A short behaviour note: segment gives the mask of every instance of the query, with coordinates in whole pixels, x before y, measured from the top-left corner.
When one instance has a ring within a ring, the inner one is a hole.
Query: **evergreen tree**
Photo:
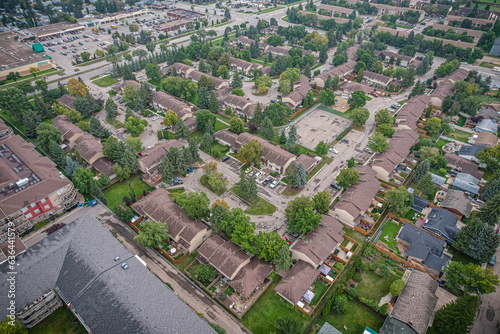
[[[475,319],[479,304],[478,296],[474,295],[464,295],[440,308],[435,314],[434,325],[439,332],[443,334],[448,334],[469,333]]]
[[[500,211],[500,194],[498,194],[483,204],[477,217],[482,221],[494,227],[499,223]]]
[[[189,130],[182,119],[178,119],[175,130],[175,135],[181,138],[183,138],[187,140],[190,136],[190,134]]]
[[[199,63],[199,71],[203,73],[206,73],[206,65],[203,59],[201,59]]]
[[[428,160],[426,159],[425,159],[422,161],[415,167],[414,172],[413,178],[417,183],[428,173],[430,168],[430,164]]]
[[[324,89],[328,89],[332,88],[332,78],[329,74],[327,78],[327,79],[324,84]]]
[[[220,107],[219,102],[214,92],[210,92],[209,102],[208,104],[208,108],[212,113],[216,113],[219,111]]]
[[[132,110],[128,105],[126,108],[125,116],[125,120],[127,120],[131,117],[134,117],[134,114]]]
[[[325,46],[323,46],[320,51],[319,58],[319,62],[322,63],[326,62],[326,61],[328,58],[327,47]]]
[[[419,65],[416,70],[416,74],[420,76],[426,74],[429,69],[429,59],[426,55]]]
[[[201,149],[210,153],[211,153],[211,147],[212,145],[215,141],[213,133],[207,132],[203,135],[200,145],[200,147]]]
[[[125,145],[125,148],[123,152],[123,156],[121,157],[120,164],[123,167],[128,167],[128,168],[132,174],[136,173],[138,169],[138,166],[137,157],[135,153],[132,148],[131,148],[127,145]]]
[[[243,84],[239,74],[236,71],[233,76],[232,87],[233,89],[242,88]]]
[[[338,75],[335,75],[332,80],[332,82],[331,86],[333,90],[337,90],[339,89],[340,79]]]
[[[73,174],[75,171],[80,165],[72,159],[70,157],[66,156],[66,163],[65,170],[71,178],[73,175]]]
[[[311,67],[308,62],[304,68],[303,73],[306,77],[311,78]]]
[[[481,195],[481,199],[484,201],[488,201],[494,197],[496,195],[500,193],[500,177],[499,177],[487,183],[485,188],[482,194]]]
[[[262,124],[261,131],[264,135],[266,139],[271,140],[274,138],[274,129],[272,123],[269,119],[268,117],[265,117]]]
[[[264,119],[264,114],[263,116],[262,109],[260,103],[257,103],[252,120],[256,125],[261,125]]]
[[[286,131],[282,131],[280,136],[279,138],[279,142],[281,145],[285,145],[287,142],[287,138],[285,132]]]
[[[277,257],[274,261],[275,267],[277,271],[285,271],[291,267],[293,263],[288,245],[284,244],[285,245],[282,245],[278,251]]]
[[[169,183],[170,181],[174,176],[173,166],[172,165],[169,160],[167,156],[166,155],[162,158],[160,166],[160,170],[162,174],[162,180]]]
[[[59,144],[52,140],[51,139],[49,146],[49,150],[51,159],[57,164],[57,165],[65,167],[64,166],[66,162],[66,157],[64,153],[64,151],[60,146]]]
[[[297,142],[297,130],[295,126],[296,125],[292,125],[289,131],[287,144],[289,145],[294,144]]]
[[[89,126],[89,133],[98,138],[106,138],[110,135],[109,134],[108,130],[104,127],[98,119],[92,116],[90,119]]]
[[[173,168],[173,173],[176,175],[181,175],[185,174],[186,171],[188,166],[187,162],[186,162],[182,153],[177,147],[172,146],[167,153],[167,157]]]
[[[496,234],[494,227],[487,224],[476,218],[469,221],[467,225],[458,233],[456,235],[456,240],[453,244],[454,247],[473,258],[482,263],[488,262],[495,253],[500,243],[500,236]]]
[[[190,138],[189,141],[188,146],[189,144],[188,150],[191,156],[191,159],[192,163],[198,161],[200,158],[196,141],[195,142],[194,138]]]
[[[92,195],[96,197],[99,201],[105,205],[107,205],[107,200],[105,196],[99,187],[96,183],[97,182],[92,182],[91,187],[91,191]]]
[[[46,103],[43,102],[38,96],[39,95],[34,95],[34,108],[36,112],[36,114],[40,116],[41,119],[48,119],[51,115],[51,113]]]
[[[297,165],[297,169],[296,176],[294,182],[294,187],[297,188],[304,188],[307,182],[306,179],[307,175],[304,167],[302,163],[298,163]]]
[[[202,109],[208,109],[209,105],[209,92],[207,87],[205,86],[201,86],[199,87],[198,100],[198,107]]]
[[[137,200],[136,194],[135,191],[132,186],[129,180],[128,184],[130,191],[129,190],[130,197],[133,203],[134,201],[134,204]]]
[[[110,98],[106,100],[105,107],[106,114],[109,119],[114,120],[118,115],[117,106],[115,102]]]
[[[41,121],[38,115],[33,112],[31,109],[29,110],[23,114],[23,124],[25,128],[24,132],[26,136],[32,138],[36,136],[36,129],[40,123]]]

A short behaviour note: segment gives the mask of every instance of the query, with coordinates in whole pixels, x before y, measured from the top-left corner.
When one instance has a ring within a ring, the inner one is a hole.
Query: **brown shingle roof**
[[[124,87],[128,85],[132,85],[136,90],[139,90],[141,87],[141,83],[138,82],[134,80],[125,80],[112,86],[111,88],[119,93],[122,92]]]
[[[329,75],[333,78],[336,74],[340,77],[344,75],[353,71],[355,67],[356,63],[355,61],[349,61],[347,62],[342,64],[326,72],[322,73],[316,77],[325,81],[326,81]]]
[[[254,291],[264,280],[273,270],[273,265],[260,259],[253,257],[248,264],[243,267],[233,279],[228,284],[232,287],[238,292],[245,298],[248,298]]]
[[[481,132],[476,135],[478,136],[474,143],[477,145],[483,145],[491,147],[497,145],[499,140],[498,137],[494,134],[490,132]]]
[[[461,35],[464,32],[466,32],[467,36],[470,36],[475,38],[479,38],[483,35],[483,31],[479,30],[465,29],[466,28],[447,26],[449,25],[433,24],[432,26],[434,30],[440,30],[447,31],[450,29],[457,33]]]
[[[342,243],[344,231],[342,230],[343,226],[338,220],[330,216],[322,215],[322,220],[318,227],[313,231],[308,233],[304,239],[300,239],[292,245],[291,250],[302,253],[308,257],[313,263],[318,264],[325,260],[328,256],[341,241]]]
[[[390,141],[390,146],[382,153],[377,154],[374,158],[373,166],[381,167],[386,171],[390,173],[392,171],[407,157],[409,153],[411,148],[416,142],[418,138],[418,134],[413,130],[397,130]]]
[[[169,229],[169,234],[174,238],[184,238],[189,244],[193,239],[186,239],[187,235],[193,235],[192,232],[184,232],[184,229],[190,229],[196,232],[193,234],[195,234],[202,230],[207,228],[205,225],[188,217],[187,213],[181,208],[174,203],[167,190],[160,187],[147,196],[141,199],[132,205],[132,208],[141,215],[146,216],[154,220],[166,223]]]
[[[169,109],[173,111],[177,114],[179,118],[183,118],[186,114],[191,113],[191,108],[188,104],[165,92],[159,91],[154,91],[151,97],[151,101],[158,104],[162,106],[166,109]]]
[[[381,82],[386,85],[390,83],[392,80],[392,78],[375,72],[368,71],[364,71],[363,74],[363,78],[369,79]]]
[[[26,142],[19,134],[3,140],[2,144],[7,146],[20,160],[34,172],[41,181],[29,186],[25,189],[9,195],[0,199],[0,217],[5,217],[13,213],[30,204],[45,198],[50,194],[70,184],[72,182],[62,175],[56,167],[55,163],[48,158],[41,156],[35,148],[33,144]],[[10,167],[6,165],[4,161],[0,159],[0,170],[1,178],[0,189],[8,186],[11,182],[15,182],[19,181],[19,175],[12,171]]]
[[[75,98],[77,98],[73,95],[69,94],[65,94],[56,100],[56,102],[60,103],[70,109],[74,107],[73,103]]]
[[[226,241],[217,235],[214,235],[206,241],[198,250],[200,258],[208,262],[220,272],[228,278],[232,277],[243,263],[252,257],[248,255],[238,246],[231,241]]]
[[[285,276],[277,286],[274,290],[287,300],[295,305],[314,282],[320,274],[319,270],[318,270],[305,261],[299,260],[293,265],[293,267],[286,271]]]
[[[184,146],[177,140],[172,139],[165,142],[166,143],[161,143],[157,144],[150,149],[145,151],[143,156],[138,159],[138,162],[142,162],[147,168],[151,168],[160,162],[163,157],[167,154],[171,147],[176,147],[180,149]]]
[[[106,157],[99,157],[92,165],[96,170],[103,174],[104,174],[109,177],[115,174],[112,169],[115,163]]]
[[[464,192],[459,190],[449,189],[444,200],[443,201],[441,206],[446,209],[454,209],[462,214],[467,217],[469,217],[472,210],[472,204],[471,200]]]
[[[375,171],[368,166],[363,165],[359,165],[354,168],[361,174],[356,185],[351,185],[340,197],[339,201],[334,205],[335,209],[345,210],[355,219],[360,215],[362,215],[369,207],[373,200],[373,198],[380,188],[380,181],[377,180]]]
[[[390,316],[398,319],[412,325],[419,333],[426,333],[427,329],[434,314],[435,307],[439,298],[435,294],[439,284],[427,274],[417,270],[413,270],[404,288],[391,312]]]
[[[424,111],[428,106],[430,102],[430,97],[422,94],[412,97],[398,113],[395,122],[395,126],[400,125],[406,124],[410,128],[414,130],[417,128],[417,121],[422,115]]]
[[[75,141],[76,144],[74,149],[78,150],[84,160],[85,159],[88,163],[94,157],[98,154],[102,153],[102,144],[95,137],[88,133],[81,136]]]
[[[321,4],[318,6],[318,10],[320,9],[324,9],[330,12],[335,13],[341,13],[346,15],[350,15],[354,10],[353,9],[337,6],[331,5]]]
[[[58,115],[53,119],[53,123],[52,125],[60,131],[62,132],[62,135],[64,140],[68,140],[74,136],[76,134],[83,133],[85,132],[72,123],[66,115]]]
[[[317,163],[317,160],[304,154],[300,154],[294,162],[295,164],[302,163],[304,167],[306,172]]]
[[[447,160],[449,165],[451,165],[462,168],[462,173],[464,173],[469,174],[478,179],[481,180],[484,174],[485,173],[481,171],[477,168],[479,168],[478,164],[461,157],[457,155],[452,153],[447,152],[445,153],[445,157]]]

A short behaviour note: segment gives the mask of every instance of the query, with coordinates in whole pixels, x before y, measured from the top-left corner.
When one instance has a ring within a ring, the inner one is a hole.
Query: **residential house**
[[[449,211],[443,208],[432,208],[423,226],[423,228],[429,231],[434,234],[443,238],[450,244],[454,242],[456,233],[460,232],[460,229],[456,226],[458,221],[458,217]]]
[[[362,83],[364,83],[377,87],[384,88],[388,88],[393,79],[393,78],[374,72],[368,71],[367,70],[363,72],[363,76]]]
[[[308,289],[315,281],[321,272],[306,261],[298,260],[291,269],[289,269],[285,272],[285,276],[275,288],[275,292],[293,305],[296,305],[302,308],[304,304],[300,301],[309,290]]]
[[[112,168],[115,163],[111,161],[111,160],[104,156],[101,142],[89,133],[85,133],[76,139],[74,149],[78,151],[85,162],[96,169],[99,172],[106,175],[111,179],[114,179],[116,176],[112,170]]]
[[[354,44],[350,46],[346,49],[347,59],[347,61],[357,61],[358,59],[357,51],[360,49],[361,45],[359,44]]]
[[[454,214],[460,219],[464,216],[469,217],[472,211],[472,202],[469,196],[467,196],[463,191],[452,189],[448,189],[447,193],[445,198],[441,204],[441,207],[449,211]]]
[[[445,177],[439,176],[433,173],[429,173],[431,176],[432,182],[433,182],[435,186],[439,187],[443,187],[443,186],[446,182],[447,179]]]
[[[478,137],[474,140],[474,144],[489,147],[493,147],[497,145],[499,140],[498,136],[490,132],[481,132],[476,135]]]
[[[12,128],[6,125],[4,121],[0,119],[0,140],[3,140],[9,138],[13,135],[14,135]]]
[[[327,322],[326,321],[317,333],[318,334],[340,334],[343,332],[341,332]],[[365,334],[364,332],[363,334]]]
[[[462,145],[462,146],[458,153],[458,156],[471,161],[478,162],[477,155],[480,151],[487,147],[483,145]]]
[[[276,58],[280,56],[287,55],[291,47],[279,46],[274,47],[276,46],[267,45],[264,50],[261,51],[266,53],[270,52]]]
[[[317,164],[318,164],[319,160],[311,157],[307,155],[304,154],[300,154],[293,163],[296,164],[302,163],[307,174],[309,174]]]
[[[87,213],[37,242],[16,258],[16,262],[23,271],[16,278],[17,292],[16,290],[15,317],[28,328],[33,327],[60,307],[68,307],[88,333],[135,333],[140,332],[158,334],[173,330],[179,333],[192,333],[207,334],[215,332],[171,290],[146,267],[145,262],[122,245],[101,223]],[[9,262],[5,262],[0,267],[0,277],[3,282],[7,282]],[[8,298],[0,298],[0,306],[5,310],[11,305]],[[10,285],[2,283],[0,287],[0,294],[7,296]],[[0,319],[5,319],[6,313]]]
[[[248,62],[242,59],[231,57],[230,58],[230,70],[239,72],[243,73],[247,75],[253,76],[254,72],[254,70],[259,69],[263,70],[264,66],[262,65],[249,62]]]
[[[453,189],[459,190],[464,192],[469,195],[473,196],[479,193],[480,188],[478,184],[479,180],[473,176],[469,174],[465,173],[462,172],[457,174],[453,183]]]
[[[417,270],[413,270],[410,275],[403,290],[399,296],[395,304],[391,309],[389,314],[380,330],[380,334],[425,334],[434,316],[434,312],[439,298],[435,295],[439,285],[437,281],[425,273]]]
[[[328,11],[328,15],[333,17],[335,13],[337,13],[342,17],[347,17],[351,14],[352,14],[354,10],[349,8],[337,6],[322,4],[321,3],[318,7],[318,11],[322,9]]]
[[[360,223],[373,201],[373,199],[379,190],[380,186],[380,182],[376,177],[376,172],[368,166],[363,165],[359,165],[353,168],[359,172],[360,176],[356,184],[349,186],[345,192],[340,195],[338,202],[334,202],[333,206],[330,209],[330,214],[343,223],[352,227],[353,227]]]
[[[322,73],[317,76],[313,79],[316,84],[320,87],[324,87],[324,85],[329,75],[332,79],[336,75],[338,75],[340,79],[341,79],[347,75],[352,73],[354,70],[356,65],[356,61],[349,61],[347,62],[342,64],[332,69]]]
[[[211,230],[208,226],[201,222],[190,218],[186,212],[180,207],[175,204],[166,189],[160,187],[148,195],[142,198],[131,206],[138,214],[147,218],[164,223],[168,224],[169,233],[172,239],[190,253],[197,249],[200,245],[210,234]]]
[[[163,143],[159,143],[154,146],[150,149],[144,151],[142,156],[137,160],[139,168],[143,173],[147,174],[147,178],[151,180],[156,179],[154,178],[161,174],[160,167],[162,158],[167,154],[171,147],[175,147],[179,149],[183,149],[183,145],[178,140],[172,139]],[[163,180],[166,182],[171,182],[168,180]]]
[[[481,117],[494,120],[498,122],[500,121],[500,116],[499,118],[500,112],[500,103],[498,102],[494,102],[482,107],[481,108],[477,113],[477,117]],[[499,49],[500,47],[500,42],[499,44]]]
[[[426,95],[422,94],[413,97],[407,101],[405,105],[401,108],[396,117],[393,127],[394,130],[417,130],[417,122],[429,105],[431,98]]]
[[[291,245],[290,249],[294,260],[300,260],[308,263],[314,267],[318,267],[340,244],[343,240],[344,231],[342,230],[343,226],[338,220],[330,216],[322,215],[321,223],[317,226],[315,230],[310,232],[302,239],[298,239]]]
[[[223,109],[230,107],[233,112],[242,117],[246,116],[249,121],[253,117],[257,104],[251,101],[247,98],[232,94],[227,94],[224,98],[219,100],[220,103]]]
[[[470,14],[475,15],[486,15],[488,16],[488,20],[496,20],[499,18],[499,14],[500,13],[489,10],[473,8],[461,7],[458,12],[459,13],[455,12],[449,14],[452,15],[456,15],[464,17],[468,17]]]
[[[416,265],[422,267],[434,276],[438,276],[439,274],[447,264],[451,257],[452,256],[445,251],[446,242],[445,241],[418,227],[406,222],[399,232],[397,238],[397,246],[401,256],[405,257]]]
[[[484,32],[482,30],[464,29],[466,28],[448,26],[448,25],[437,24],[433,24],[432,26],[434,30],[441,30],[446,31],[451,30],[460,35],[461,35],[466,32],[466,35],[474,38],[474,42],[477,43],[481,38]]]
[[[399,58],[400,60],[400,66],[403,67],[407,67],[414,58],[406,55],[400,54],[386,50],[380,51],[376,50],[372,53],[374,53],[374,55],[381,58],[383,62],[387,63],[390,62],[390,59],[393,58],[395,63]]]
[[[498,124],[497,122],[490,119],[483,119],[477,123],[474,129],[475,131],[480,132],[488,132],[496,135],[498,130]]]
[[[0,180],[0,244],[7,240],[7,233],[10,227],[15,234],[20,234],[30,229],[34,224],[58,215],[78,202],[78,194],[70,180],[63,175],[49,158],[43,156],[37,151],[32,143],[27,143],[20,135],[16,135],[3,140],[0,146],[0,169],[2,173]]]
[[[309,82],[309,78],[302,74],[299,82],[295,83],[293,91],[283,97],[281,101],[285,103],[293,109],[295,109],[300,105],[301,105],[303,100],[306,96],[310,88]]]
[[[53,126],[62,132],[62,143],[68,145],[69,148],[73,149],[76,144],[76,140],[81,136],[85,134],[85,132],[71,122],[71,120],[65,115],[57,115],[53,120]]]
[[[326,20],[333,20],[337,23],[335,24],[344,24],[349,22],[349,19],[340,17],[332,17],[315,13],[307,12],[309,11],[300,10],[298,13],[305,16],[312,15],[316,16],[316,17],[319,23],[320,22]]]
[[[489,55],[496,56],[500,56],[500,37],[499,37],[492,46],[489,52]]]
[[[244,298],[248,298],[255,292],[256,292],[260,284],[264,282],[274,269],[273,265],[258,258],[254,256],[250,260],[234,277],[235,278],[231,280],[227,283]]]
[[[345,93],[350,94],[351,94],[355,91],[360,90],[364,92],[367,95],[375,89],[365,84],[360,83],[352,81],[350,81],[342,87]]]
[[[204,76],[208,78],[211,78],[215,86],[216,90],[229,85],[229,81],[221,79],[199,71],[190,66],[186,65],[182,63],[174,63],[174,64],[165,68],[161,70],[163,76],[167,74],[172,73],[174,66],[177,72],[177,76],[186,79],[191,79],[197,83],[201,77]]]
[[[238,135],[231,132],[226,128],[215,133],[215,138],[224,145],[229,145],[235,150],[239,150],[240,148],[251,140],[257,140],[261,145],[263,152],[261,156],[261,168],[269,168],[273,171],[283,174],[291,163],[296,160],[296,156],[289,152],[279,147],[272,144],[258,136],[244,132]]]
[[[378,179],[388,182],[399,172],[395,168],[404,161],[410,152],[411,147],[418,141],[418,134],[412,130],[397,130],[394,134],[390,141],[390,146],[382,153],[377,153],[374,157],[372,165],[371,163],[372,168],[376,171]]]
[[[74,108],[74,104],[73,103],[76,96],[71,94],[65,94],[56,100],[56,102],[61,104],[70,109]]]
[[[469,174],[478,179],[482,179],[484,172],[479,170],[478,164],[452,153],[446,152],[444,155],[448,162],[448,166],[455,170],[453,171]]]
[[[184,123],[188,128],[191,133],[197,130],[196,120],[193,114],[198,108],[189,105],[182,100],[177,98],[172,95],[165,92],[159,91],[154,91],[151,97],[150,105],[156,109],[165,112],[169,110],[173,111],[178,115],[178,119],[182,119]]]
[[[419,13],[420,14],[419,19],[419,21],[424,19],[425,13],[423,10],[419,10],[414,8],[406,7],[398,7],[384,4],[374,3],[372,5],[377,8],[378,13],[378,17],[384,14],[399,16],[397,17],[403,16],[409,11],[415,11]]]
[[[249,46],[256,41],[254,41],[254,40],[242,35],[228,42],[228,44],[232,46],[239,47],[241,43],[242,46]]]
[[[272,25],[268,27],[267,28],[261,29],[261,33],[266,34],[277,34],[279,26],[277,25]]]
[[[469,17],[465,17],[452,15],[448,15],[445,19],[444,24],[446,25],[450,25],[450,22],[456,22],[460,23],[464,20],[467,19],[471,21],[472,23],[472,27],[474,28],[478,27],[483,28],[485,28],[487,24],[491,24],[492,27],[494,25],[496,21],[495,20],[483,19],[473,18]]]
[[[131,85],[137,90],[139,90],[141,87],[141,83],[138,82],[134,80],[124,80],[112,86],[111,89],[120,94],[123,94],[123,90],[125,86],[130,85]]]
[[[222,239],[219,235],[214,235],[206,240],[200,248],[199,247],[197,258],[201,263],[212,265],[218,271],[230,280],[234,279],[240,270],[249,263],[252,256],[244,252],[240,247],[231,241]]]
[[[429,201],[415,195],[413,195],[413,198],[414,200],[412,205],[411,208],[412,209],[421,213],[425,209],[429,206]]]

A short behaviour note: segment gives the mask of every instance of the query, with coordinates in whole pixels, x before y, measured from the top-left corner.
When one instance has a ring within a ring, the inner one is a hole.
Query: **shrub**
[[[361,273],[357,273],[359,274],[354,275],[353,280],[357,282],[361,282],[362,278],[362,277]]]
[[[340,270],[341,272],[344,268],[344,264],[338,261],[334,264],[334,268]]]
[[[372,249],[370,248],[366,248],[364,252],[363,253],[364,257],[369,257],[372,253]]]
[[[355,269],[353,268],[349,273],[347,277],[349,279],[353,278],[353,277],[355,274]]]
[[[387,314],[388,304],[386,303],[382,305],[379,310],[380,313],[385,316]]]
[[[389,267],[385,264],[384,264],[380,266],[380,270],[379,272],[380,276],[385,277],[389,277],[387,276],[391,275],[391,271]]]
[[[446,176],[446,169],[442,168],[438,170],[438,175],[443,176],[443,177]]]
[[[383,253],[382,256],[384,258],[388,258],[388,254],[387,253]]]
[[[227,115],[231,115],[232,113],[230,106],[229,108],[228,106],[225,110],[225,114]]]
[[[360,298],[360,294],[359,291],[354,288],[350,288],[352,289],[349,289],[349,294],[355,298],[359,298],[358,299]]]
[[[316,76],[320,74],[320,70],[319,69],[314,71],[314,75]]]
[[[353,283],[351,283],[350,286],[351,288],[355,288],[355,284]]]
[[[344,314],[347,309],[347,305],[348,303],[347,298],[343,295],[335,297],[335,299],[332,306],[333,307],[333,311],[337,313],[338,314]]]
[[[223,301],[227,298],[227,294],[224,292],[223,292],[219,294],[218,297],[221,301]]]
[[[399,279],[397,280],[396,280],[391,284],[390,289],[391,294],[396,297],[400,295],[400,294],[403,290],[405,286],[405,282],[403,280]]]
[[[371,271],[375,271],[379,266],[378,263],[372,263],[369,268]]]
[[[367,263],[362,263],[361,266],[361,270],[363,271],[367,271],[369,268],[369,264]]]

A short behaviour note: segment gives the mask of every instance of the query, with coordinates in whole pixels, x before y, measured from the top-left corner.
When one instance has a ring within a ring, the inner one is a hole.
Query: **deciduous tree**
[[[155,248],[161,245],[170,238],[168,227],[166,223],[152,220],[144,224],[138,235],[133,238],[143,245],[143,247],[150,247]]]
[[[359,172],[356,170],[352,168],[348,168],[346,169],[342,169],[338,174],[336,179],[340,187],[344,188],[348,188],[351,185],[356,184],[359,178]]]

